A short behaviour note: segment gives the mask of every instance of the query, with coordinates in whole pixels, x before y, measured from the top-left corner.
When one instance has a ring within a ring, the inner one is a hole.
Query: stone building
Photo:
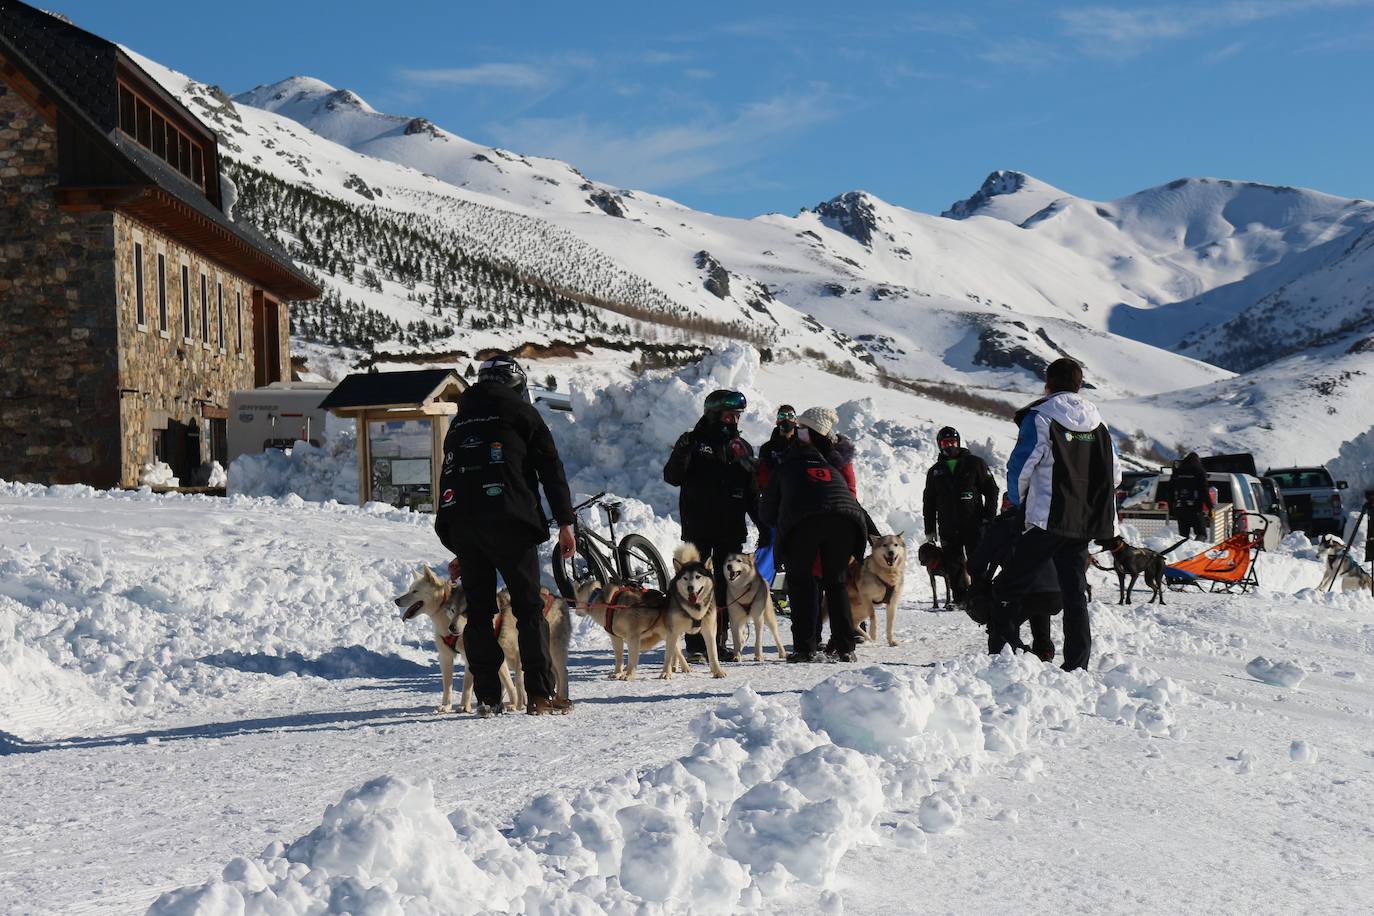
[[[186,483],[205,462],[224,457],[228,392],[290,378],[288,302],[318,297],[320,290],[279,248],[227,212],[217,136],[116,45],[17,0],[0,0],[0,479],[117,487],[137,484],[143,464],[166,460]]]

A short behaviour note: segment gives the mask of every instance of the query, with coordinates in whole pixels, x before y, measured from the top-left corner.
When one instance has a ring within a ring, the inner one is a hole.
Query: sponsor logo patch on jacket
[[[501,496],[504,489],[504,484],[500,483],[493,483],[485,486],[483,491],[486,496],[491,497]]]
[[[445,489],[442,494],[441,508],[454,505],[456,501],[455,493],[453,489]]]
[[[1097,439],[1096,431],[1080,432],[1065,430],[1065,440],[1070,443],[1095,443]]]
[[[462,442],[460,447],[464,449],[474,448],[482,446],[484,443],[484,439],[479,436],[467,436]]]
[[[817,468],[807,468],[807,475],[813,480],[819,482],[828,482],[832,480],[831,470],[829,468],[817,467]]]

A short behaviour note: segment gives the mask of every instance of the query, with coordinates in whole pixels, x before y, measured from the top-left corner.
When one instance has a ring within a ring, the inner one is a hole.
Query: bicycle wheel
[[[640,534],[630,534],[622,538],[617,548],[616,559],[619,575],[623,582],[638,585],[645,588],[654,588],[661,592],[667,592],[669,579],[664,562],[653,543]]]
[[[607,588],[611,578],[604,562],[595,548],[590,545],[585,537],[579,535],[577,539],[577,549],[572,557],[564,558],[557,556],[557,548],[555,544],[555,554],[552,558],[552,573],[559,592],[565,600],[572,602],[576,600],[576,588],[589,580],[594,579],[600,587]]]

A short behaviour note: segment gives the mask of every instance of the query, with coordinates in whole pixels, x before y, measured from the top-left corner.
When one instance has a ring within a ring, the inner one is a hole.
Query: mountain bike
[[[651,541],[637,533],[627,534],[617,542],[615,538],[615,524],[620,521],[623,502],[605,499],[607,493],[601,492],[574,507],[575,554],[565,559],[554,554],[552,565],[553,576],[561,595],[568,601],[575,601],[577,586],[593,579],[603,588],[615,585],[634,585],[666,592],[669,579],[663,559]],[[606,515],[610,536],[605,536],[583,524],[582,513],[592,507],[600,508]]]

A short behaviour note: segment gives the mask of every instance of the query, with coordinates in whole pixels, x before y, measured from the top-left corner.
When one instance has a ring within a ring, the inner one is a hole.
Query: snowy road
[[[826,890],[798,879],[747,888],[762,911],[947,912],[1371,912],[1374,898],[1374,600],[1301,591],[1316,564],[1286,556],[1271,558],[1272,592],[1250,597],[1172,596],[1169,608],[1094,606],[1098,671],[1071,679],[1031,661],[991,665],[976,655],[980,635],[962,616],[902,608],[900,648],[863,648],[859,666],[734,665],[723,682],[701,675],[626,685],[605,680],[610,655],[595,632],[582,632],[572,663],[576,714],[564,720],[433,715],[439,680],[421,626],[402,627],[387,601],[417,561],[441,559],[427,529],[403,515],[274,502],[85,497],[14,490],[0,495],[0,731],[0,897],[7,913],[142,912],[164,891],[217,877],[228,863],[319,829],[323,809],[375,776],[432,782],[434,808],[503,825],[511,845],[504,868],[533,867],[546,878],[588,866],[551,849],[559,828],[524,836],[545,792],[576,802],[581,789],[606,794],[632,769],[665,798],[690,798],[701,786],[665,763],[700,754],[701,714],[721,703],[742,717],[785,716],[765,749],[738,738],[753,760],[726,756],[763,779],[818,740],[820,724],[862,752],[883,791],[869,831],[847,828]],[[817,719],[806,698],[841,697],[821,681],[845,669],[855,693],[889,705],[851,707],[880,723],[877,746],[843,733],[848,721]],[[929,682],[934,711],[923,732],[895,751],[884,734],[927,700],[868,690],[887,676]],[[1299,663],[1306,677],[1297,688],[1270,685],[1246,672],[1259,655]],[[609,908],[623,891],[587,891],[575,891]],[[980,709],[984,728],[969,730],[957,714]],[[747,682],[762,699],[731,698]]]

